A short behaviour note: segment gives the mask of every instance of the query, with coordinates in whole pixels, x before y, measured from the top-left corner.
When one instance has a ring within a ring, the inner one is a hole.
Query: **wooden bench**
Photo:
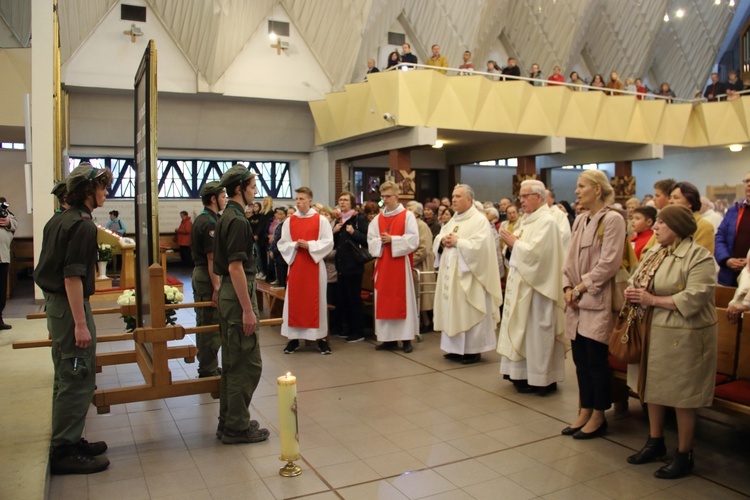
[[[739,336],[736,354],[733,360],[735,365],[734,380],[721,384],[716,387],[712,409],[733,415],[737,415],[747,418],[750,414],[750,313],[745,313],[739,323]]]
[[[716,386],[714,402],[711,409],[727,414],[746,417],[750,416],[750,313],[745,313],[737,324],[730,323],[726,315],[727,307],[734,295],[736,288],[717,286],[715,298],[717,314],[717,366],[715,382]],[[609,361],[613,376],[612,387],[612,398],[616,405],[626,403],[628,396],[639,397],[632,389],[627,387],[627,365],[618,361],[611,356]]]
[[[286,292],[285,288],[273,287],[265,281],[256,281],[256,293],[258,296],[258,301],[259,309],[263,310],[262,306],[264,302],[267,304],[270,318],[279,318],[283,316],[283,305],[285,298]]]

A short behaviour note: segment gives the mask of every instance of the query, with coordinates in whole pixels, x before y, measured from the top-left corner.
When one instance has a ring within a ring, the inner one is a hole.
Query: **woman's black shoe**
[[[561,434],[567,436],[572,436],[581,430],[583,426],[578,427],[574,427],[568,426],[561,431]]]
[[[602,424],[593,432],[585,432],[580,430],[573,434],[573,438],[581,440],[591,439],[603,436],[607,430],[608,424],[605,419]]]
[[[648,463],[660,459],[666,455],[667,451],[665,446],[663,437],[657,438],[649,437],[644,447],[637,453],[628,457],[626,462],[637,465]]]
[[[689,475],[692,471],[694,466],[693,455],[693,451],[691,450],[688,452],[682,452],[676,451],[673,459],[669,464],[662,467],[653,473],[655,477],[661,479],[677,479]]]

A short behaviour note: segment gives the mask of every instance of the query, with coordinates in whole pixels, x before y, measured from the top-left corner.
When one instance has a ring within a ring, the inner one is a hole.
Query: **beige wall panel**
[[[382,120],[383,112],[388,112],[398,117],[400,123],[402,116],[398,116],[399,102],[399,92],[400,88],[399,83],[400,72],[396,71],[373,74],[368,77],[368,84],[371,88],[371,92],[380,114]],[[414,123],[409,123],[409,125],[417,125]],[[387,122],[383,121],[386,126]]]
[[[592,138],[602,105],[602,101],[605,96],[603,92],[593,91],[585,91],[581,92],[575,91],[571,97],[563,119],[564,123],[559,128],[560,135],[581,138]],[[577,130],[582,130],[584,133],[576,133]],[[575,123],[577,119],[580,123]]]
[[[534,93],[538,96],[543,107],[543,110],[553,130],[557,131],[559,127],[570,98],[571,91],[564,87],[556,86],[536,88]],[[559,135],[557,132],[555,135]]]
[[[705,125],[705,121],[701,111],[697,110],[698,106],[693,110],[688,119],[688,125],[686,129],[685,134],[682,140],[682,144],[691,147],[705,146],[709,145],[709,141]]]
[[[427,127],[433,127],[453,129],[470,130],[473,128],[475,120],[470,117],[466,105],[466,96],[459,95],[453,85],[446,85],[441,93],[440,98],[431,110],[429,117],[426,123]]]
[[[418,71],[411,71],[403,75],[402,82],[408,91],[408,96],[411,98],[418,109],[420,120],[418,123],[424,125],[430,123],[433,113],[439,108],[440,104],[444,97],[445,89],[448,83],[448,77],[436,71],[430,70]],[[404,95],[404,104],[406,104],[406,98]],[[417,74],[415,79],[413,74]]]
[[[716,102],[714,103],[707,103],[696,107],[693,112],[701,122],[702,128],[708,140],[708,144],[727,144],[743,142],[747,141],[747,135],[741,122],[738,117],[732,102]]]
[[[516,123],[512,118],[501,96],[502,89],[500,84],[496,82],[490,82],[491,84],[486,99],[478,111],[477,118],[474,124],[474,130],[483,131],[509,133],[515,133],[516,127]]]
[[[521,134],[538,135],[556,135],[556,131],[549,120],[545,111],[545,106],[542,98],[541,93],[533,91],[536,89],[527,84],[531,91],[525,92],[524,108],[520,120],[518,124],[517,133]]]
[[[445,76],[432,71],[415,70],[406,72],[398,71],[393,72],[398,78],[399,107],[397,111],[382,109],[383,113],[387,111],[397,115],[398,124],[421,125],[426,123],[432,109],[436,104],[446,83]]]
[[[663,100],[640,100],[642,101],[637,101],[636,108],[640,111],[642,119],[642,125],[647,132],[647,142],[659,142],[656,140],[658,133],[660,124],[662,120],[666,106],[668,106],[667,102]]]
[[[683,145],[683,141],[685,137],[690,114],[693,107],[693,104],[669,104],[665,106],[664,111],[655,142],[666,145]]]
[[[744,130],[746,134],[750,137],[750,99],[745,98],[741,98],[733,101],[732,102],[733,107]]]
[[[323,144],[340,139],[335,128],[333,120],[330,113],[330,109],[326,100],[312,101],[308,103],[315,123],[315,140],[316,144]]]
[[[0,50],[0,73],[2,77],[0,81],[0,101],[2,108],[0,115],[0,126],[10,126],[21,127],[25,126],[24,94],[31,93],[30,76],[30,63],[31,49]],[[14,61],[13,55],[20,60],[26,60],[29,64],[28,68]],[[28,75],[22,74],[28,70]]]
[[[527,83],[522,81],[515,81],[511,82],[499,82],[495,89],[495,91],[500,98],[506,110],[510,121],[509,126],[511,130],[516,131],[519,123],[526,107],[526,100],[534,88]]]
[[[348,109],[345,124],[345,133],[350,133],[359,130],[366,130],[365,121],[368,117],[375,114],[373,108],[368,107],[371,101],[370,96],[370,87],[365,83],[358,83],[354,84],[349,84],[345,86],[345,93],[349,98]],[[373,122],[371,128],[375,128]],[[369,113],[372,108],[373,113]]]
[[[595,122],[584,110],[590,107],[597,110],[596,106],[589,106],[589,102],[579,97],[582,94],[586,94],[586,92],[571,92],[567,99],[567,104],[561,112],[560,121],[557,127],[557,135],[566,137],[587,138],[592,136]],[[589,100],[594,101],[594,99]]]
[[[330,110],[331,117],[333,120],[333,124],[339,136],[349,135],[352,131],[346,127],[347,123],[347,115],[349,107],[349,102],[352,101],[352,96],[347,92],[340,92],[338,93],[331,93],[326,95],[326,101]]]
[[[476,75],[472,76],[464,76],[460,78],[450,78],[448,81],[449,86],[458,98],[469,123],[469,129],[473,129],[480,110],[486,100],[490,90],[492,82],[482,76]]]
[[[644,116],[646,113],[642,107],[636,105],[632,113],[625,139],[627,142],[636,143],[646,143],[653,142],[654,135],[651,135],[652,130],[650,130],[647,124],[651,118],[650,116]]]
[[[625,141],[626,139],[631,120],[636,103],[636,96],[605,96],[601,102],[601,106],[598,120],[594,132],[593,138],[604,140]]]

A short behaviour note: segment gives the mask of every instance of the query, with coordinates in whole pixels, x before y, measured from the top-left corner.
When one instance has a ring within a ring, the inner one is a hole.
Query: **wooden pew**
[[[727,308],[734,295],[736,291],[736,287],[730,287],[719,285],[717,285],[715,289],[715,304],[717,308]]]
[[[737,415],[746,418],[750,415],[750,313],[745,313],[741,321],[741,329],[736,360],[736,380],[716,386],[715,396],[712,409],[732,415]]]

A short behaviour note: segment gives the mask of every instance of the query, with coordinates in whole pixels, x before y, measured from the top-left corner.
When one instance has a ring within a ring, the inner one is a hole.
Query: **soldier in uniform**
[[[211,301],[214,307],[207,307],[195,308],[196,316],[196,326],[219,325],[219,317],[217,308],[220,279],[214,272],[214,250],[215,230],[219,217],[218,212],[224,209],[226,202],[226,196],[224,188],[219,186],[219,182],[209,182],[204,185],[200,192],[204,208],[193,223],[191,237],[191,245],[192,259],[195,265],[192,276],[192,283],[195,302]],[[215,376],[221,373],[218,363],[218,351],[221,345],[221,337],[218,328],[215,332],[197,334],[198,357],[199,363],[198,373],[199,378]]]
[[[228,200],[225,210],[217,225],[214,250],[214,273],[221,277],[219,296],[219,309],[222,352],[222,371],[220,389],[220,413],[217,434],[224,444],[251,443],[267,440],[269,430],[259,428],[258,421],[250,420],[249,405],[261,376],[262,364],[257,325],[258,308],[256,299],[255,266],[253,259],[253,237],[250,225],[244,214],[245,207],[252,204],[256,191],[255,175],[242,165],[236,164],[222,176],[220,186],[226,188]]]
[[[57,182],[51,193],[57,198],[58,202],[58,207],[55,211],[55,214],[59,214],[70,208],[65,200],[65,197],[67,193],[67,184],[64,180],[59,182]]]
[[[105,442],[90,443],[82,438],[85,419],[95,388],[95,373],[96,331],[88,296],[95,293],[95,267],[97,259],[97,229],[90,212],[104,204],[112,178],[110,170],[93,168],[89,163],[83,162],[68,176],[66,200],[70,206],[68,210],[52,218],[45,230],[39,262],[34,272],[34,280],[43,291],[46,304],[47,324],[52,340],[51,352],[54,366],[54,376],[50,465],[52,474],[85,474],[99,472],[109,467],[109,460],[101,455],[107,450]]]

